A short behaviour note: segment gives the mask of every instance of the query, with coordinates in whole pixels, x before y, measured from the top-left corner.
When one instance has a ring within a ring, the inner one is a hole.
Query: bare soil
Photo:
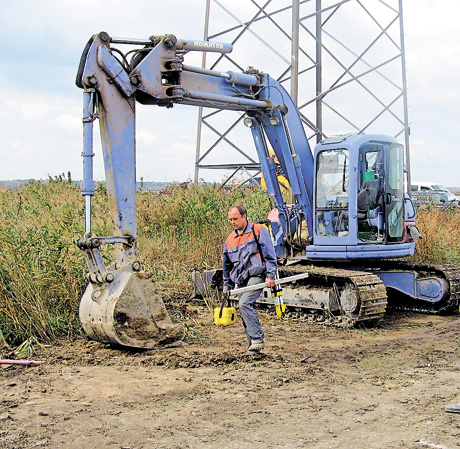
[[[397,313],[391,313],[372,329],[348,329],[328,327],[299,321],[279,320],[269,312],[260,312],[267,339],[265,357],[246,356],[243,327],[240,320],[233,326],[217,327],[213,324],[211,310],[189,304],[183,312],[187,329],[187,347],[134,351],[90,341],[81,338],[42,349],[32,358],[45,361],[41,366],[0,365],[0,448],[77,448],[156,449],[217,448],[221,449],[320,448],[432,448],[451,449],[460,447],[460,414],[447,413],[444,406],[460,400],[460,318]],[[1,358],[12,357],[5,348]]]

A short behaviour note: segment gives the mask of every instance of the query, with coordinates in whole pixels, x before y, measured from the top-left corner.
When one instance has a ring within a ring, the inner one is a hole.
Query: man
[[[239,287],[249,286],[266,282],[268,287],[274,287],[277,268],[276,254],[267,228],[259,224],[251,224],[247,219],[247,212],[245,207],[241,205],[235,205],[228,210],[228,218],[234,229],[228,236],[223,249],[223,267],[224,295],[230,290],[234,288],[236,283]],[[255,302],[260,296],[262,289],[244,293],[239,297],[239,308],[248,342],[248,354],[259,353],[264,349],[265,336],[255,307]]]

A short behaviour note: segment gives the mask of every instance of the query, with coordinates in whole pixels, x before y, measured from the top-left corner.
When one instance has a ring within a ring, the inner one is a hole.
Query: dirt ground
[[[261,320],[266,331],[267,345],[264,358],[245,355],[245,340],[241,320],[232,326],[215,327],[209,309],[189,304],[187,308],[188,345],[184,347],[144,351],[133,351],[80,339],[41,350],[32,358],[45,361],[42,365],[33,367],[0,365],[0,448],[192,449],[351,448],[432,448],[451,449],[460,447],[460,414],[446,413],[445,406],[460,399],[460,318],[397,313],[391,313],[372,329],[340,329],[297,321],[279,320],[269,312],[261,312]],[[2,359],[12,355],[3,349]]]

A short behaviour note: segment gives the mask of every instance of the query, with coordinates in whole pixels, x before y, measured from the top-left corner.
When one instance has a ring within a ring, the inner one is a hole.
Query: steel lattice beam
[[[320,139],[334,133],[336,127],[343,126],[349,131],[364,132],[385,123],[385,127],[377,132],[398,137],[404,134],[407,156],[409,161],[409,125],[408,121],[402,0],[376,0],[364,2],[360,0],[251,0],[239,11],[231,0],[207,0],[204,39],[232,42],[235,48],[259,49],[255,56],[263,55],[263,62],[277,72],[269,74],[286,85],[297,105],[312,146]],[[198,124],[195,172],[195,182],[199,182],[199,170],[210,169],[232,170],[224,184],[241,172],[245,177],[252,178],[261,172],[249,134],[241,124],[243,116],[237,114],[223,125],[219,121],[222,111],[206,114],[200,109]],[[224,71],[227,66],[241,71],[249,63],[245,55],[221,55],[208,62],[204,53],[201,66]],[[361,106],[357,99],[355,106],[360,108],[360,114],[356,114],[342,100],[351,92],[358,92],[363,98]],[[339,32],[350,22],[351,15],[355,22],[354,37],[349,39]],[[227,148],[221,158],[241,158],[234,161],[213,162],[209,160],[220,151],[224,144]],[[248,136],[246,144],[237,143],[236,139],[244,133]],[[213,23],[231,23],[223,29],[216,29]],[[362,35],[355,36],[358,26],[362,24]],[[208,134],[206,143],[203,138],[204,129]],[[268,71],[263,65],[255,68]],[[373,109],[364,106],[372,103]],[[303,80],[309,76],[310,82]]]

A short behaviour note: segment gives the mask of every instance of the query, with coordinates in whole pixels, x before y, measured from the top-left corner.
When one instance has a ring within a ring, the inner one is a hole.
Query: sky
[[[86,43],[93,34],[104,31],[115,37],[147,38],[151,35],[172,33],[181,38],[202,39],[204,24],[205,0],[170,0],[166,3],[155,0],[138,0],[129,3],[118,0],[94,0],[84,8],[84,3],[72,0],[0,0],[0,46],[0,180],[23,179],[46,179],[70,171],[74,180],[82,177],[82,91],[74,85],[80,56]],[[449,186],[460,186],[459,172],[460,166],[457,139],[460,116],[460,28],[457,20],[460,4],[455,0],[440,2],[433,0],[403,0],[410,128],[411,172],[414,181],[431,181]],[[138,107],[137,123],[138,164],[137,177],[149,181],[182,181],[193,178],[197,120],[197,108],[177,107],[170,110],[154,107]],[[96,128],[95,133],[95,178],[103,179],[103,168]],[[226,4],[244,8],[248,0],[220,0]],[[223,175],[203,171],[199,173],[206,181]],[[195,54],[190,65],[200,65],[200,59]],[[253,65],[249,59],[246,65]]]

